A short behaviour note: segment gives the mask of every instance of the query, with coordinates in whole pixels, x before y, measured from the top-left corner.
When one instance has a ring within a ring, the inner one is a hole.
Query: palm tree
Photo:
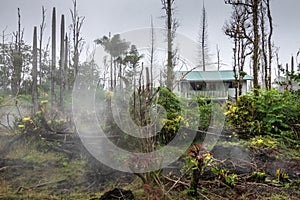
[[[96,39],[94,42],[103,46],[105,51],[110,54],[111,59],[110,60],[111,64],[110,69],[111,85],[111,89],[112,89],[116,86],[117,72],[117,65],[118,61],[120,64],[120,57],[121,59],[123,54],[124,56],[129,47],[130,43],[125,41],[124,38],[122,41],[120,34],[118,34],[114,35],[111,39],[111,36],[109,32],[109,37],[105,36],[99,39]],[[118,66],[121,67],[121,65]]]

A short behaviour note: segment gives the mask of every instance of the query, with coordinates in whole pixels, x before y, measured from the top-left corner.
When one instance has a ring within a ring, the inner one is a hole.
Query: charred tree
[[[22,46],[22,42],[23,32],[21,29],[21,17],[20,10],[18,7],[18,30],[14,33],[13,33],[15,41],[14,44],[14,49],[12,55],[12,62],[13,68],[11,84],[12,94],[16,96],[17,96],[20,90],[21,80],[22,69],[23,65]]]
[[[56,9],[54,6],[52,13],[52,52],[51,69],[51,102],[52,108],[53,108],[56,102]]]
[[[42,21],[40,26],[40,30],[39,45],[38,55],[39,61],[39,65],[38,63],[39,69],[38,73],[39,77],[39,85],[42,85],[43,73],[43,65],[42,60],[43,54],[42,56],[43,52],[42,50],[43,40],[43,35],[45,28],[45,17],[46,11],[44,7],[42,7]]]
[[[62,15],[61,18],[61,27],[60,34],[61,32],[60,43],[60,60],[59,64],[60,70],[60,96],[59,105],[61,110],[63,111],[64,105],[64,101],[65,83],[65,44],[64,40],[65,34],[65,22],[64,15]]]
[[[33,46],[32,57],[33,55],[32,62],[32,102],[33,108],[32,112],[33,115],[37,112],[39,108],[38,103],[38,95],[37,78],[37,58],[38,54],[37,47],[37,28],[35,25],[33,33]]]
[[[79,58],[81,47],[81,46],[83,39],[81,36],[81,31],[83,23],[85,18],[81,16],[79,16],[77,8],[77,0],[73,0],[73,10],[70,10],[72,21],[71,28],[72,34],[73,40],[72,38],[73,46],[73,53],[72,57],[74,73],[74,81],[76,77],[76,76],[78,72],[79,62]]]

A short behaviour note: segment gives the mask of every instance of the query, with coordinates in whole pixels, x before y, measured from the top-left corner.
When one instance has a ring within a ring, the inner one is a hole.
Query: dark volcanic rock
[[[133,193],[129,190],[125,190],[118,188],[116,188],[112,190],[105,193],[99,200],[134,200],[134,196]]]

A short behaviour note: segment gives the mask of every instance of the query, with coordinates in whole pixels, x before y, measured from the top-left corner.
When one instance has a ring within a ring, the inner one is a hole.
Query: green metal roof
[[[176,80],[180,80],[197,81],[226,81],[235,80],[233,71],[231,70],[224,70],[220,71],[177,71],[175,75],[176,76]],[[243,79],[246,80],[252,80],[253,78],[249,75],[245,75]]]

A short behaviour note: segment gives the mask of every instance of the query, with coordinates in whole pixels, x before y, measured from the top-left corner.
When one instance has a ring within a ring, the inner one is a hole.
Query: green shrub
[[[181,114],[181,107],[179,98],[172,92],[167,88],[159,87],[157,90],[159,96],[157,100],[157,104],[159,104],[164,107],[166,111],[167,119],[165,120],[165,124],[161,131],[160,130],[159,137],[160,143],[165,144],[166,144],[171,141],[176,134],[178,130],[180,127],[180,123],[182,119]]]
[[[224,113],[225,109],[223,105],[222,105],[218,102],[213,102],[210,98],[202,96],[203,95],[196,95],[198,96],[194,96],[192,100],[190,100],[186,109],[188,114],[187,118],[189,119],[191,128],[204,131],[207,131],[209,127],[220,128],[224,123]],[[191,104],[197,104],[195,105],[189,105]]]
[[[299,106],[300,102],[298,96],[288,91],[280,92],[275,89],[265,91],[267,90],[257,90],[258,96],[255,96],[254,93],[248,93],[239,97],[237,102],[233,104],[229,105],[228,111],[225,113],[229,122],[238,130],[240,134],[243,134],[247,136],[268,135],[275,137],[280,137],[284,139],[293,143],[297,139],[297,135],[292,127],[299,122],[300,116],[300,108]]]

